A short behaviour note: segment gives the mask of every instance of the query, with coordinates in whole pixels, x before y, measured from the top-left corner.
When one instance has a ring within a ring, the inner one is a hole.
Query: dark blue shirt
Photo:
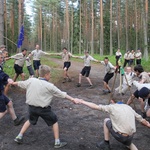
[[[8,82],[8,80],[9,76],[7,74],[3,72],[3,69],[0,65],[0,91],[1,93],[4,89],[4,84],[5,86]]]

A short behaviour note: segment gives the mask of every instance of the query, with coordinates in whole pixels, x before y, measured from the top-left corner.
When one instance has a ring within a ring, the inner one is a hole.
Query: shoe
[[[91,89],[95,86],[91,85],[87,88]]]
[[[65,83],[67,81],[65,77],[62,82],[63,83]]]
[[[69,77],[68,80],[68,82],[71,82],[72,81]]]
[[[104,141],[101,142],[96,144],[96,146],[102,150],[110,150],[110,145]]]
[[[142,112],[142,117],[145,118],[147,117],[146,112]]]
[[[54,147],[55,148],[57,149],[63,147],[67,145],[67,142],[60,142],[60,144],[55,144]]]
[[[81,84],[79,83],[75,86],[80,87],[81,87]]]
[[[19,144],[22,144],[23,142],[23,138],[22,138],[18,136],[13,140]]]
[[[109,90],[103,90],[104,95],[105,94],[110,93],[112,92]]]
[[[23,115],[22,117],[17,117],[14,121],[14,126],[17,126],[21,124],[24,119]]]

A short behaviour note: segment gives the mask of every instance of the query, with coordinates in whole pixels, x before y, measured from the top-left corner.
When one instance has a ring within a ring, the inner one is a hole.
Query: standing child
[[[7,83],[12,83],[13,81],[13,80],[9,78],[9,76],[5,73],[3,72],[3,68],[2,68],[0,64],[0,118],[0,119],[8,112],[10,113],[11,117],[14,122],[15,127],[16,126],[18,125],[23,121],[24,117],[17,117],[14,110],[12,101],[9,100],[8,97],[6,97],[3,93],[4,89],[4,85],[9,84]],[[3,60],[3,56],[1,52],[0,54],[0,63],[1,64]]]
[[[31,56],[31,52],[29,52],[28,57],[26,59],[26,64],[30,77],[34,77],[34,72],[32,67]]]
[[[26,102],[29,106],[29,119],[26,121],[17,137],[16,136],[15,141],[18,143],[22,143],[23,141],[23,135],[32,123],[32,125],[35,125],[37,122],[39,117],[40,117],[45,121],[48,126],[52,126],[53,128],[54,135],[55,141],[54,148],[60,148],[66,145],[68,143],[64,142],[60,142],[59,135],[59,129],[57,117],[53,111],[51,109],[51,102],[54,96],[62,98],[65,98],[75,103],[76,103],[76,99],[75,99],[70,96],[65,92],[60,91],[58,88],[51,83],[47,82],[50,80],[50,67],[46,65],[41,65],[39,68],[39,78],[29,78],[28,80],[24,81],[14,82],[14,85],[18,85],[18,86],[23,88],[27,90],[26,95]]]
[[[82,76],[85,76],[90,85],[89,84],[89,88],[92,88],[93,86],[93,85],[90,78],[89,78],[91,67],[91,61],[93,61],[97,62],[99,61],[95,59],[91,56],[90,56],[88,51],[85,51],[84,54],[86,55],[78,57],[79,58],[83,59],[84,61],[84,67],[80,73],[79,76],[79,81],[77,85],[77,87],[80,87],[81,85]]]

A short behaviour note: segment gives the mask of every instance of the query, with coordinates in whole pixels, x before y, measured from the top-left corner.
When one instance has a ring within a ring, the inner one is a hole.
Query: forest
[[[14,53],[18,51],[16,44],[19,36],[21,25],[25,26],[24,27],[24,39],[22,47],[26,47],[28,49],[33,49],[36,43],[40,44],[41,49],[45,51],[52,52],[57,52],[61,51],[64,46],[68,48],[71,53],[77,54],[81,54],[85,50],[89,50],[91,54],[99,54],[100,56],[107,55],[113,55],[119,47],[124,54],[128,50],[134,50],[141,49],[142,52],[145,59],[148,60],[149,51],[150,45],[150,30],[149,28],[150,24],[150,20],[149,16],[150,12],[149,0],[29,0],[0,0],[0,44],[6,44],[9,53]],[[28,8],[30,5],[31,12],[28,12]]]

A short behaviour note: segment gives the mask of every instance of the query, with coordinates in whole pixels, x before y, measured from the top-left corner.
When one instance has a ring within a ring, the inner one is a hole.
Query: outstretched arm
[[[141,123],[146,126],[150,128],[150,123],[144,119],[143,119]]]
[[[83,100],[79,100],[79,103],[83,104],[93,109],[100,110],[100,109],[99,105],[95,104],[96,103],[88,102]]]

